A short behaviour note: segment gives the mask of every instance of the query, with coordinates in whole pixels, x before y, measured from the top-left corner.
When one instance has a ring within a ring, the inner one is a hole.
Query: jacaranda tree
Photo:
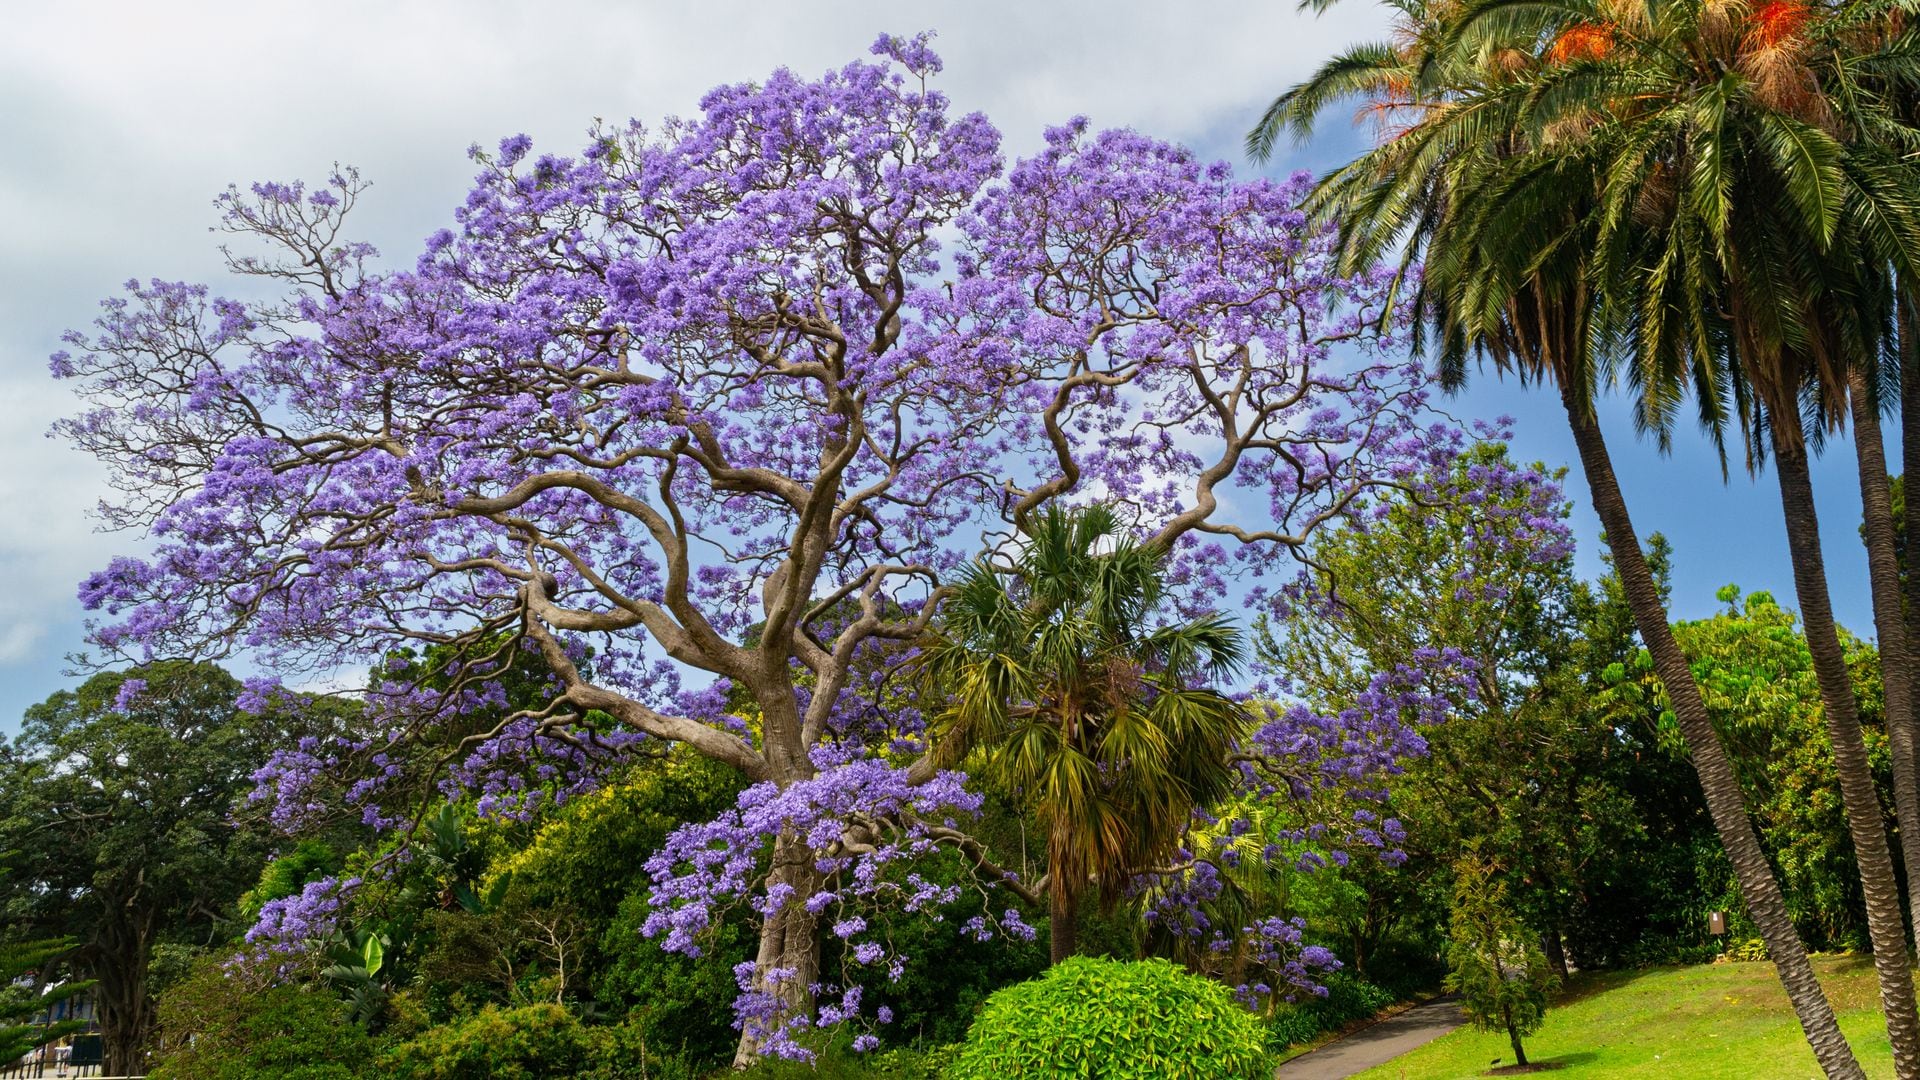
[[[857,979],[899,964],[865,921],[875,908],[908,913],[939,898],[905,858],[937,844],[969,849],[962,780],[915,756],[918,714],[886,698],[888,662],[927,632],[951,575],[1005,530],[1055,500],[1103,498],[1135,507],[1138,538],[1169,552],[1168,579],[1194,612],[1231,605],[1313,528],[1458,452],[1462,436],[1423,414],[1424,380],[1377,335],[1387,275],[1335,273],[1326,236],[1298,210],[1307,181],[1248,181],[1144,135],[1067,124],[1004,174],[997,131],[979,114],[955,116],[926,82],[941,66],[922,39],[882,38],[879,62],[714,89],[695,118],[595,130],[579,157],[532,156],[525,136],[480,153],[474,190],[409,269],[384,269],[344,228],[363,183],[348,169],[318,187],[263,182],[219,200],[234,247],[229,265],[262,300],[225,299],[200,284],[136,282],[52,363],[93,405],[59,431],[115,468],[122,494],[106,513],[155,537],[147,557],[119,559],[83,585],[99,649],[136,656],[252,652],[272,671],[381,661],[403,650],[440,658],[429,671],[375,680],[360,733],[291,747],[261,778],[290,825],[312,808],[319,775],[346,768],[368,821],[392,823],[409,752],[476,706],[498,707],[505,673],[537,655],[552,685],[541,701],[446,744],[437,761],[454,781],[526,774],[484,766],[530,750],[555,763],[541,782],[560,790],[596,760],[654,739],[680,742],[735,768],[750,782],[735,812],[676,834],[655,861],[654,934],[692,951],[725,902],[751,901],[762,923],[757,958],[740,970],[742,1057],[787,1050],[800,1024],[863,1018]],[[1287,759],[1288,792],[1354,784],[1417,744],[1390,710],[1336,717],[1277,710],[1253,742]],[[819,936],[828,928],[846,940],[844,973],[822,972]]]

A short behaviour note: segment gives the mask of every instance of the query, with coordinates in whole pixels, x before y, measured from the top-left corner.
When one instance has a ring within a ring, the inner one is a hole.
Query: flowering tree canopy
[[[1217,611],[1266,602],[1260,583],[1318,524],[1350,512],[1379,487],[1416,488],[1464,446],[1462,433],[1427,416],[1421,369],[1388,358],[1387,275],[1337,275],[1328,239],[1299,209],[1307,179],[1245,181],[1145,135],[1070,124],[1047,132],[1044,150],[1005,169],[995,128],[980,114],[956,116],[927,82],[940,68],[922,39],[881,38],[877,61],[712,90],[695,118],[596,130],[578,157],[534,156],[524,136],[482,153],[472,193],[409,269],[385,269],[344,228],[363,183],[346,169],[320,187],[262,183],[219,199],[225,230],[264,248],[229,251],[229,267],[269,298],[237,301],[185,282],[134,283],[52,363],[93,405],[58,430],[117,470],[110,522],[151,529],[151,555],[117,560],[82,586],[99,648],[134,657],[250,651],[281,673],[343,663],[372,665],[368,734],[291,749],[265,778],[295,810],[314,808],[313,773],[350,762],[377,779],[350,794],[375,803],[408,745],[443,746],[445,772],[481,785],[502,782],[501,745],[553,752],[574,768],[638,745],[678,742],[735,767],[754,783],[735,816],[677,840],[660,858],[662,930],[670,944],[692,945],[708,898],[755,875],[763,943],[742,987],[767,1005],[745,1031],[749,1053],[815,1006],[820,925],[853,926],[841,905],[888,887],[901,906],[927,902],[890,869],[930,845],[966,849],[967,793],[912,752],[916,713],[873,676],[924,634],[952,573],[1051,501],[1098,498],[1129,507],[1137,533],[1170,549],[1183,604]],[[1250,750],[1297,759],[1275,774],[1296,787],[1364,782],[1397,735],[1282,710]],[[506,671],[539,667],[535,700],[501,690]],[[754,836],[773,846],[756,871],[733,856]],[[388,664],[402,650],[434,663]]]

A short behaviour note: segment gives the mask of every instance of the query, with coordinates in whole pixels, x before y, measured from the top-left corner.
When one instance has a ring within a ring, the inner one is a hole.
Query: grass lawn
[[[1530,1061],[1560,1066],[1541,1075],[1555,1080],[1583,1078],[1683,1078],[1693,1080],[1813,1080],[1820,1075],[1770,963],[1759,962],[1601,973],[1575,979],[1538,1033],[1524,1040]],[[1891,1059],[1870,959],[1862,956],[1816,957],[1815,966],[1869,1077],[1892,1077]],[[1512,1065],[1511,1049],[1505,1034],[1482,1033],[1468,1026],[1376,1069],[1359,1074],[1359,1080],[1451,1080],[1484,1075],[1492,1064]]]

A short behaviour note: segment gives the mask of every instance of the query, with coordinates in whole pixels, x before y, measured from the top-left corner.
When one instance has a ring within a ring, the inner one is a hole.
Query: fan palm
[[[1647,310],[1630,308],[1618,329],[1607,325],[1592,284],[1606,174],[1584,133],[1597,119],[1568,105],[1543,124],[1541,101],[1567,95],[1613,48],[1613,33],[1601,18],[1564,19],[1557,32],[1445,3],[1418,7],[1397,42],[1323,67],[1320,79],[1336,73],[1343,83],[1315,90],[1311,81],[1281,96],[1248,141],[1257,153],[1284,127],[1304,134],[1337,91],[1391,100],[1412,121],[1387,141],[1324,179],[1317,196],[1319,210],[1339,223],[1347,258],[1358,266],[1400,248],[1404,268],[1423,256],[1428,262],[1414,299],[1418,321],[1438,334],[1443,374],[1453,383],[1463,380],[1467,356],[1487,354],[1525,379],[1556,383],[1631,609],[1669,695],[1742,894],[1762,933],[1816,1056],[1830,1077],[1862,1075],[1808,962],[1744,807],[1738,784],[1669,624],[1662,597],[1645,561],[1593,410],[1593,392],[1610,335],[1628,332],[1663,349],[1627,373],[1639,383],[1642,424],[1664,432],[1677,377],[1695,382],[1705,419],[1717,432],[1727,379],[1711,336],[1683,342],[1663,318],[1642,326]],[[1675,273],[1658,296],[1698,304],[1713,298],[1706,275]],[[1682,270],[1701,258],[1683,247],[1676,252]],[[1372,82],[1354,75],[1369,56],[1374,59]],[[1712,336],[1719,328],[1701,324],[1681,328]]]
[[[1075,920],[1086,889],[1097,881],[1103,902],[1113,904],[1125,884],[1171,857],[1195,810],[1227,795],[1237,776],[1230,757],[1253,723],[1246,709],[1208,684],[1233,678],[1245,660],[1241,631],[1219,615],[1155,625],[1165,599],[1166,552],[1129,539],[1111,508],[1095,506],[1072,512],[1055,507],[1030,518],[1017,559],[1005,568],[980,560],[960,577],[916,663],[929,699],[933,757],[944,767],[968,761],[1027,803],[1047,832],[1049,912],[1054,963],[1073,954]]]

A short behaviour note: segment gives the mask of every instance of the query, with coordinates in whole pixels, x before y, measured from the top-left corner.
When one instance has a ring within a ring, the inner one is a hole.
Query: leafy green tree
[[[1243,665],[1242,633],[1220,615],[1158,624],[1164,600],[1165,551],[1132,541],[1112,507],[1097,505],[1073,512],[1054,507],[1030,520],[1011,566],[979,562],[962,574],[919,658],[920,674],[937,704],[929,711],[936,759],[947,765],[975,756],[1003,788],[1024,794],[1046,830],[1052,959],[1056,964],[1074,953],[1078,905],[1091,882],[1103,882],[1102,902],[1115,903],[1119,885],[1172,853],[1194,810],[1227,794],[1237,775],[1230,761],[1235,746],[1253,727],[1248,711],[1204,682],[1228,678]]]
[[[28,710],[19,733],[0,755],[0,848],[16,851],[13,875],[0,883],[0,923],[21,934],[67,936],[76,942],[61,960],[92,982],[110,1074],[139,1074],[156,1017],[147,974],[154,946],[163,940],[208,941],[228,936],[235,902],[257,879],[269,849],[265,834],[235,821],[233,811],[251,786],[250,774],[297,732],[279,715],[244,715],[234,706],[240,684],[213,665],[166,661],[125,672],[95,675],[76,690],[60,692]]]
[[[1450,869],[1463,850],[1480,849],[1500,865],[1516,909],[1540,935],[1557,971],[1567,972],[1561,933],[1624,896],[1663,821],[1696,815],[1697,796],[1643,773],[1671,768],[1666,753],[1651,756],[1653,728],[1644,722],[1621,726],[1609,712],[1592,707],[1601,672],[1633,648],[1631,619],[1611,578],[1594,586],[1576,579],[1571,544],[1553,550],[1525,540],[1531,522],[1565,518],[1570,510],[1551,475],[1492,500],[1468,501],[1480,488],[1473,478],[1495,470],[1516,472],[1503,447],[1487,443],[1465,456],[1429,499],[1397,501],[1366,522],[1317,534],[1294,616],[1277,629],[1261,625],[1257,646],[1265,661],[1292,674],[1301,691],[1328,707],[1340,708],[1365,688],[1370,674],[1412,661],[1418,649],[1454,650],[1472,660],[1478,692],[1425,734],[1430,752],[1390,782],[1392,812],[1407,829],[1405,880],[1362,869],[1341,879],[1355,893],[1325,910],[1343,927],[1355,966],[1366,969],[1363,949],[1377,943],[1390,915],[1415,915],[1423,882],[1443,922]],[[1628,937],[1660,922],[1608,926]]]
[[[1865,905],[1818,690],[1811,654],[1794,614],[1780,607],[1769,592],[1745,595],[1731,584],[1718,591],[1726,609],[1710,618],[1677,623],[1674,630],[1690,661],[1717,729],[1726,741],[1769,857],[1780,869],[1789,911],[1806,939],[1823,948],[1848,948],[1866,945]],[[1875,647],[1840,631],[1882,814],[1881,829],[1892,829],[1893,779],[1879,666]],[[1639,712],[1655,719],[1663,745],[1677,749],[1679,739],[1657,681],[1642,667],[1623,666],[1611,674],[1615,696],[1640,700]]]
[[[1535,934],[1513,914],[1502,877],[1491,862],[1477,855],[1464,858],[1455,866],[1455,888],[1450,926],[1448,990],[1460,994],[1468,1019],[1483,1030],[1507,1033],[1518,1065],[1528,1065],[1522,1038],[1537,1031],[1544,1019],[1549,996],[1558,985]]]

